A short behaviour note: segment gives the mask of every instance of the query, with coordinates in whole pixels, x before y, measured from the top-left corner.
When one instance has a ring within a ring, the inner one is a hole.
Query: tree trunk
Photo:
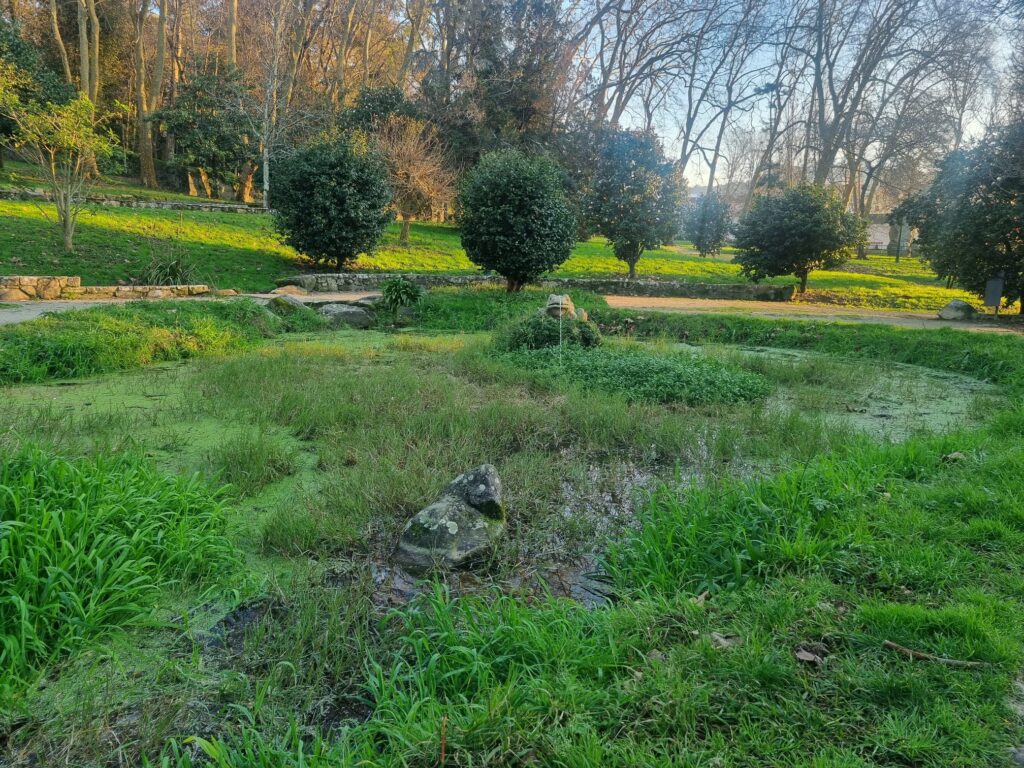
[[[517,293],[522,291],[525,284],[525,282],[510,278],[506,278],[506,289],[507,293]]]
[[[49,6],[52,29],[60,57],[66,82],[71,85],[73,79],[67,51],[60,28],[56,0],[50,0]]]
[[[803,295],[806,291],[808,279],[808,273],[804,272],[798,275],[800,282],[798,293]]]
[[[100,25],[96,8],[96,0],[87,0],[87,7],[92,34],[92,38],[90,42],[90,81],[88,95],[94,105],[99,105],[100,95]]]
[[[255,173],[257,169],[256,165],[252,162],[247,160],[240,173],[238,188],[236,196],[236,201],[248,204],[254,202],[253,190]]]
[[[408,215],[403,214],[402,219],[402,224],[400,238],[400,244],[404,246],[409,246],[409,235],[411,219]]]
[[[208,175],[205,169],[199,167],[197,170],[200,180],[203,189],[206,197],[211,199],[214,198],[214,190],[212,186]]]
[[[79,92],[88,97],[90,93],[90,54],[88,30],[88,22],[86,0],[78,0],[77,11],[79,42]]]
[[[196,185],[194,176],[192,170],[187,170],[186,172],[188,192],[188,195],[192,197],[198,197],[198,190]]]
[[[137,147],[140,170],[140,178],[144,186],[154,190],[158,185],[156,171],[152,138],[152,125],[149,121],[140,118],[138,129]]]
[[[233,70],[237,65],[237,19],[238,5],[237,0],[227,0],[227,27],[226,31],[227,57],[227,64]]]
[[[73,251],[73,239],[75,224],[70,197],[70,192],[57,191],[55,200],[57,204],[58,219],[62,229],[63,243],[64,250],[69,253]]]

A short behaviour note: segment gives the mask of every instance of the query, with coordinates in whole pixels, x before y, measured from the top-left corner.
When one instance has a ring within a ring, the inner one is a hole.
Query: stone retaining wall
[[[210,293],[209,286],[202,284],[162,286],[129,285],[119,286],[82,286],[80,276],[0,276],[0,301],[25,301],[35,299],[55,300],[116,298],[121,299],[143,299],[180,298]]]
[[[265,213],[264,208],[232,203],[224,203],[208,200],[187,201],[173,200],[155,200],[125,196],[113,196],[91,195],[86,197],[86,201],[91,204],[113,207],[121,207],[137,209],[156,209],[240,213]],[[0,199],[23,200],[51,200],[53,195],[43,190],[0,190]]]
[[[782,302],[791,300],[795,286],[759,285],[748,283],[714,284],[651,279],[647,278],[632,280],[621,278],[545,278],[539,284],[556,290],[577,289],[608,295],[749,300]],[[505,285],[502,278],[478,275],[446,275],[411,273],[407,274],[389,273],[353,273],[343,272],[299,275],[275,281],[279,286],[296,285],[308,291],[323,292],[352,292],[377,290],[385,281],[400,277],[425,287],[466,287],[474,285]]]
[[[71,276],[0,276],[0,301],[22,301],[32,299],[59,299],[70,288],[78,288],[81,284],[80,278]]]

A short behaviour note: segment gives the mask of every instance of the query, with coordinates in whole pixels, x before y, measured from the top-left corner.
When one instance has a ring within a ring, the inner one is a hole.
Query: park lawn
[[[708,765],[981,767],[1006,765],[1009,749],[1019,746],[1022,721],[1011,696],[1024,659],[1024,525],[1014,502],[1024,491],[1024,416],[1014,384],[1024,373],[1024,339],[980,334],[672,316],[660,320],[713,358],[767,378],[774,392],[767,400],[696,407],[648,402],[536,375],[495,353],[478,327],[497,291],[432,294],[434,332],[342,331],[258,340],[220,354],[97,377],[3,389],[3,511],[28,521],[10,529],[11,540],[68,564],[117,543],[105,584],[87,584],[88,621],[38,620],[48,643],[19,661],[0,689],[5,755],[12,764],[219,766],[226,768],[375,765]],[[495,463],[504,481],[510,529],[491,560],[473,574],[396,584],[387,557],[405,519],[431,500],[452,475],[485,460]],[[949,432],[915,432],[897,444],[850,427],[863,397],[870,407],[896,397],[934,411],[932,395],[988,352],[984,374],[1009,397],[986,393]],[[589,602],[558,584],[576,557],[614,593],[614,600]],[[57,498],[76,514],[79,548],[61,548],[52,515],[29,514]],[[607,346],[640,354],[687,356],[662,339],[643,344],[611,338]],[[783,358],[720,345],[727,340],[809,353]],[[974,665],[961,668],[887,649],[885,642]],[[180,326],[164,303],[139,320]],[[545,295],[532,290],[512,300],[531,313]],[[71,589],[53,615],[73,614],[80,594]],[[29,601],[46,593],[19,569]],[[911,373],[917,386],[909,393],[888,376]],[[99,321],[124,314],[105,309],[86,315]],[[530,585],[538,575],[548,579],[550,592]],[[58,357],[66,336],[43,351]]]
[[[63,253],[50,206],[22,201],[0,201],[0,274],[78,274],[88,286],[132,280],[153,259],[184,258],[194,263],[201,278],[214,286],[252,292],[271,290],[277,280],[306,268],[299,254],[276,239],[270,215],[89,207],[81,215],[74,254]],[[808,292],[799,301],[887,309],[937,310],[954,298],[977,303],[977,298],[961,290],[944,288],[921,262],[905,258],[897,265],[892,257],[874,255],[865,261],[851,260],[841,270],[812,272]],[[377,251],[356,261],[354,269],[399,272],[470,274],[478,272],[462,250],[457,228],[442,224],[414,223],[408,248],[398,245],[398,224],[390,226]],[[646,253],[638,265],[639,276],[695,282],[746,283],[728,250],[717,258],[702,259],[688,245],[673,245]],[[603,239],[595,238],[577,245],[570,259],[554,274],[569,277],[624,277],[626,266],[616,259]],[[794,278],[773,278],[771,284],[794,284]]]
[[[163,200],[196,202],[200,200],[187,194],[161,189],[150,189],[140,185],[136,178],[116,176],[103,176],[90,190],[88,194],[93,195],[136,198],[150,200]],[[36,166],[22,161],[5,158],[4,168],[0,169],[0,190],[8,189],[49,190],[47,182]],[[212,201],[233,203],[229,201]]]

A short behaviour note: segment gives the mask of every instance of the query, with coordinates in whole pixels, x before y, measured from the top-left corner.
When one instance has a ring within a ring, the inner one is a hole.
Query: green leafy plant
[[[387,181],[387,169],[383,160],[363,142],[351,137],[340,137],[332,141],[306,146],[278,162],[274,168],[273,208],[275,225],[285,242],[317,264],[329,263],[339,271],[361,254],[372,252],[394,215],[389,208],[392,198],[392,191]]]
[[[173,256],[169,258],[154,257],[147,266],[140,272],[135,281],[138,285],[166,286],[171,285],[187,285],[194,284],[199,282],[198,270],[195,264],[186,258],[179,256]]]
[[[893,215],[897,219],[903,216],[918,230],[917,248],[938,274],[982,296],[989,278],[1002,276],[1004,280],[1004,301],[1007,306],[1024,298],[1024,211],[1020,202],[1024,197],[1024,175],[1019,171],[1024,165],[1024,122],[1018,122],[999,130],[993,130],[976,147],[951,154],[941,164],[939,172],[930,187],[904,203]],[[1024,314],[1024,300],[1019,309]]]
[[[387,311],[394,314],[401,308],[414,306],[420,301],[424,294],[423,288],[417,284],[405,278],[394,278],[383,283],[381,287],[381,295],[380,306]]]
[[[575,219],[566,200],[558,167],[552,161],[539,157],[530,157],[516,150],[503,150],[486,155],[467,175],[459,194],[461,241],[469,259],[481,268],[494,271],[506,278],[508,292],[519,292],[527,284],[568,259],[576,237]]]
[[[599,137],[599,148],[592,180],[585,202],[587,219],[592,229],[608,239],[617,259],[627,264],[629,278],[635,278],[637,264],[645,251],[671,242],[678,231],[685,184],[671,161],[666,159],[660,143],[653,133],[606,128]]]
[[[843,263],[864,236],[864,221],[846,210],[846,206],[834,191],[821,187],[803,185],[775,195],[759,197],[749,212],[739,220],[736,233],[736,245],[741,251],[734,260],[741,265],[742,272],[756,282],[768,277],[794,274],[800,281],[799,293],[806,292],[809,272],[818,269],[832,269]]]
[[[499,347],[511,351],[541,349],[561,346],[590,348],[598,346],[602,340],[601,334],[596,324],[591,321],[572,318],[557,319],[544,314],[535,313],[530,316],[507,327],[496,338],[496,342]]]
[[[42,664],[66,654],[83,641],[148,617],[161,588],[176,582],[191,582],[232,572],[241,562],[225,534],[225,519],[220,501],[199,480],[165,476],[142,459],[128,456],[69,461],[30,447],[0,458],[0,675],[0,700]]]
[[[682,235],[694,245],[701,257],[718,256],[725,241],[731,222],[728,202],[719,193],[710,193],[691,203],[684,209],[682,221]]]
[[[765,397],[771,390],[771,384],[762,376],[722,362],[691,353],[659,354],[642,349],[629,347],[590,349],[571,347],[563,349],[550,347],[506,354],[506,359],[516,365],[536,370],[557,380],[563,379],[597,389],[622,394],[627,400],[666,403],[680,402],[690,405],[697,405],[755,400]]]
[[[124,306],[99,307],[47,316],[33,321],[4,327],[0,332],[0,384],[23,383],[84,376],[139,367],[155,362],[191,358],[246,347],[258,339],[273,335],[283,329],[282,322],[250,300],[228,302],[134,302]]]

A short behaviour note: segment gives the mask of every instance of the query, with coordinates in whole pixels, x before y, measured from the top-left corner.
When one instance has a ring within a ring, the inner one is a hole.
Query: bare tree
[[[393,194],[393,204],[402,222],[400,242],[408,246],[410,224],[413,219],[447,204],[451,197],[455,179],[444,149],[439,140],[436,130],[424,122],[399,116],[391,116],[374,134],[375,143],[386,161]]]

